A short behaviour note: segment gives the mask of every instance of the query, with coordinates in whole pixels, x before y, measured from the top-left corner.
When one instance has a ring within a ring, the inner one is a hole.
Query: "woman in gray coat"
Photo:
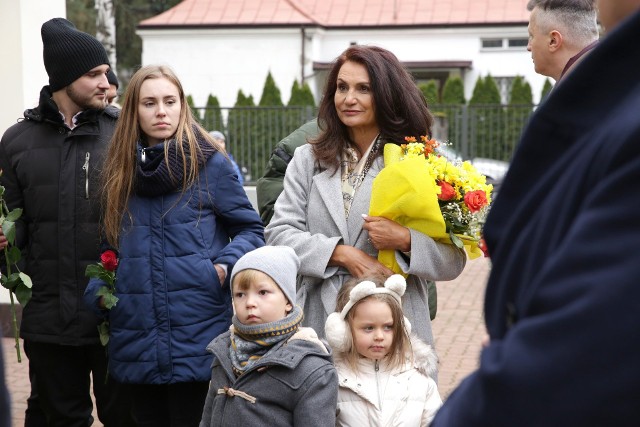
[[[393,249],[400,267],[407,275],[407,290],[403,299],[403,309],[418,336],[433,345],[427,293],[427,281],[453,280],[464,268],[466,257],[463,251],[450,244],[438,243],[426,235],[384,218],[368,216],[372,182],[384,165],[382,156],[384,143],[403,143],[405,136],[431,135],[432,118],[424,99],[412,78],[392,53],[379,47],[355,45],[350,47],[336,59],[329,74],[319,110],[318,120],[321,132],[315,140],[298,148],[286,172],[283,192],[276,203],[274,217],[265,231],[267,244],[291,246],[302,261],[298,279],[298,301],[302,304],[305,316],[304,325],[313,328],[324,337],[324,324],[328,314],[334,311],[337,293],[344,282],[350,278],[377,275],[389,276],[393,272],[377,261],[378,250]]]

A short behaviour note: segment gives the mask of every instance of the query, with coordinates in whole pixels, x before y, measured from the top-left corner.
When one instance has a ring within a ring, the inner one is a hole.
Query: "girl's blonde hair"
[[[342,354],[348,364],[354,372],[357,368],[358,361],[361,357],[357,350],[354,342],[353,321],[357,307],[364,301],[370,300],[374,300],[386,303],[390,307],[393,321],[393,340],[387,357],[390,367],[393,369],[399,368],[404,365],[407,358],[412,359],[412,354],[410,340],[405,327],[404,316],[401,305],[398,302],[392,295],[384,293],[373,294],[358,301],[349,311],[346,316],[345,321],[349,326],[346,330],[346,339],[348,350]],[[385,278],[378,276],[369,278],[353,278],[344,283],[338,293],[336,305],[336,312],[340,313],[350,300],[350,292],[356,285],[366,280],[371,281],[376,284],[376,287],[384,287]]]
[[[181,109],[177,129],[175,135],[178,159],[182,163],[183,175],[182,192],[197,181],[199,174],[198,160],[203,155],[197,140],[205,141],[221,153],[225,152],[209,135],[195,119],[188,105],[183,88],[177,76],[169,67],[161,65],[150,65],[141,68],[132,76],[124,96],[121,113],[109,146],[101,175],[102,189],[102,204],[104,236],[112,247],[117,248],[123,213],[125,212],[132,218],[127,206],[134,186],[137,157],[137,142],[146,138],[138,123],[139,98],[141,86],[146,80],[163,78],[174,84],[178,90]],[[165,160],[168,164],[168,144],[165,144]]]

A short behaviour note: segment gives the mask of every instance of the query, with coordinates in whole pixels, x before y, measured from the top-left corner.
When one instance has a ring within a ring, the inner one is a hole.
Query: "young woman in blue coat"
[[[232,314],[228,277],[236,261],[247,252],[264,245],[262,222],[250,203],[225,152],[192,117],[182,86],[173,72],[165,66],[147,66],[135,73],[125,93],[122,111],[108,153],[103,172],[103,216],[105,241],[119,253],[115,286],[118,303],[107,312],[102,297],[95,295],[105,283],[98,279],[90,280],[84,299],[109,319],[110,335],[108,346],[110,373],[119,381],[130,385],[133,398],[133,414],[139,426],[198,426],[210,378],[211,357],[205,347],[215,337],[229,328]]]

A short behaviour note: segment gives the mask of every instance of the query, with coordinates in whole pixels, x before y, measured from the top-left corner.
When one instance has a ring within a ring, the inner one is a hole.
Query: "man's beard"
[[[96,91],[91,94],[87,95],[75,90],[72,85],[66,86],[66,93],[69,98],[78,106],[83,110],[92,109],[102,110],[106,108],[107,104],[106,91],[104,99],[95,98]]]

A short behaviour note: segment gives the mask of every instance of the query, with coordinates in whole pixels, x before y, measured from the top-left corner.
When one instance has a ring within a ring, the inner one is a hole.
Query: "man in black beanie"
[[[38,107],[24,111],[24,118],[5,132],[0,143],[0,182],[5,188],[4,197],[9,209],[22,208],[24,212],[16,226],[16,243],[23,253],[23,270],[33,281],[32,297],[22,312],[21,335],[29,362],[29,373],[32,384],[32,393],[25,416],[25,425],[74,426],[89,426],[93,423],[90,381],[92,375],[99,418],[105,426],[126,426],[128,406],[119,404],[118,384],[107,378],[107,359],[97,333],[98,319],[84,306],[83,295],[88,280],[84,274],[86,266],[99,260],[99,221],[98,178],[106,148],[114,130],[119,109],[107,106],[109,60],[105,50],[97,39],[76,29],[72,23],[63,18],[54,18],[44,23],[41,28],[44,64],[49,77],[49,85],[42,88]],[[37,415],[43,413],[47,421],[38,421]]]
[[[114,104],[115,99],[117,96],[117,91],[119,87],[119,82],[115,73],[111,68],[107,74],[108,83],[109,81],[110,88],[107,92],[107,104],[112,105],[119,106],[116,104]]]

